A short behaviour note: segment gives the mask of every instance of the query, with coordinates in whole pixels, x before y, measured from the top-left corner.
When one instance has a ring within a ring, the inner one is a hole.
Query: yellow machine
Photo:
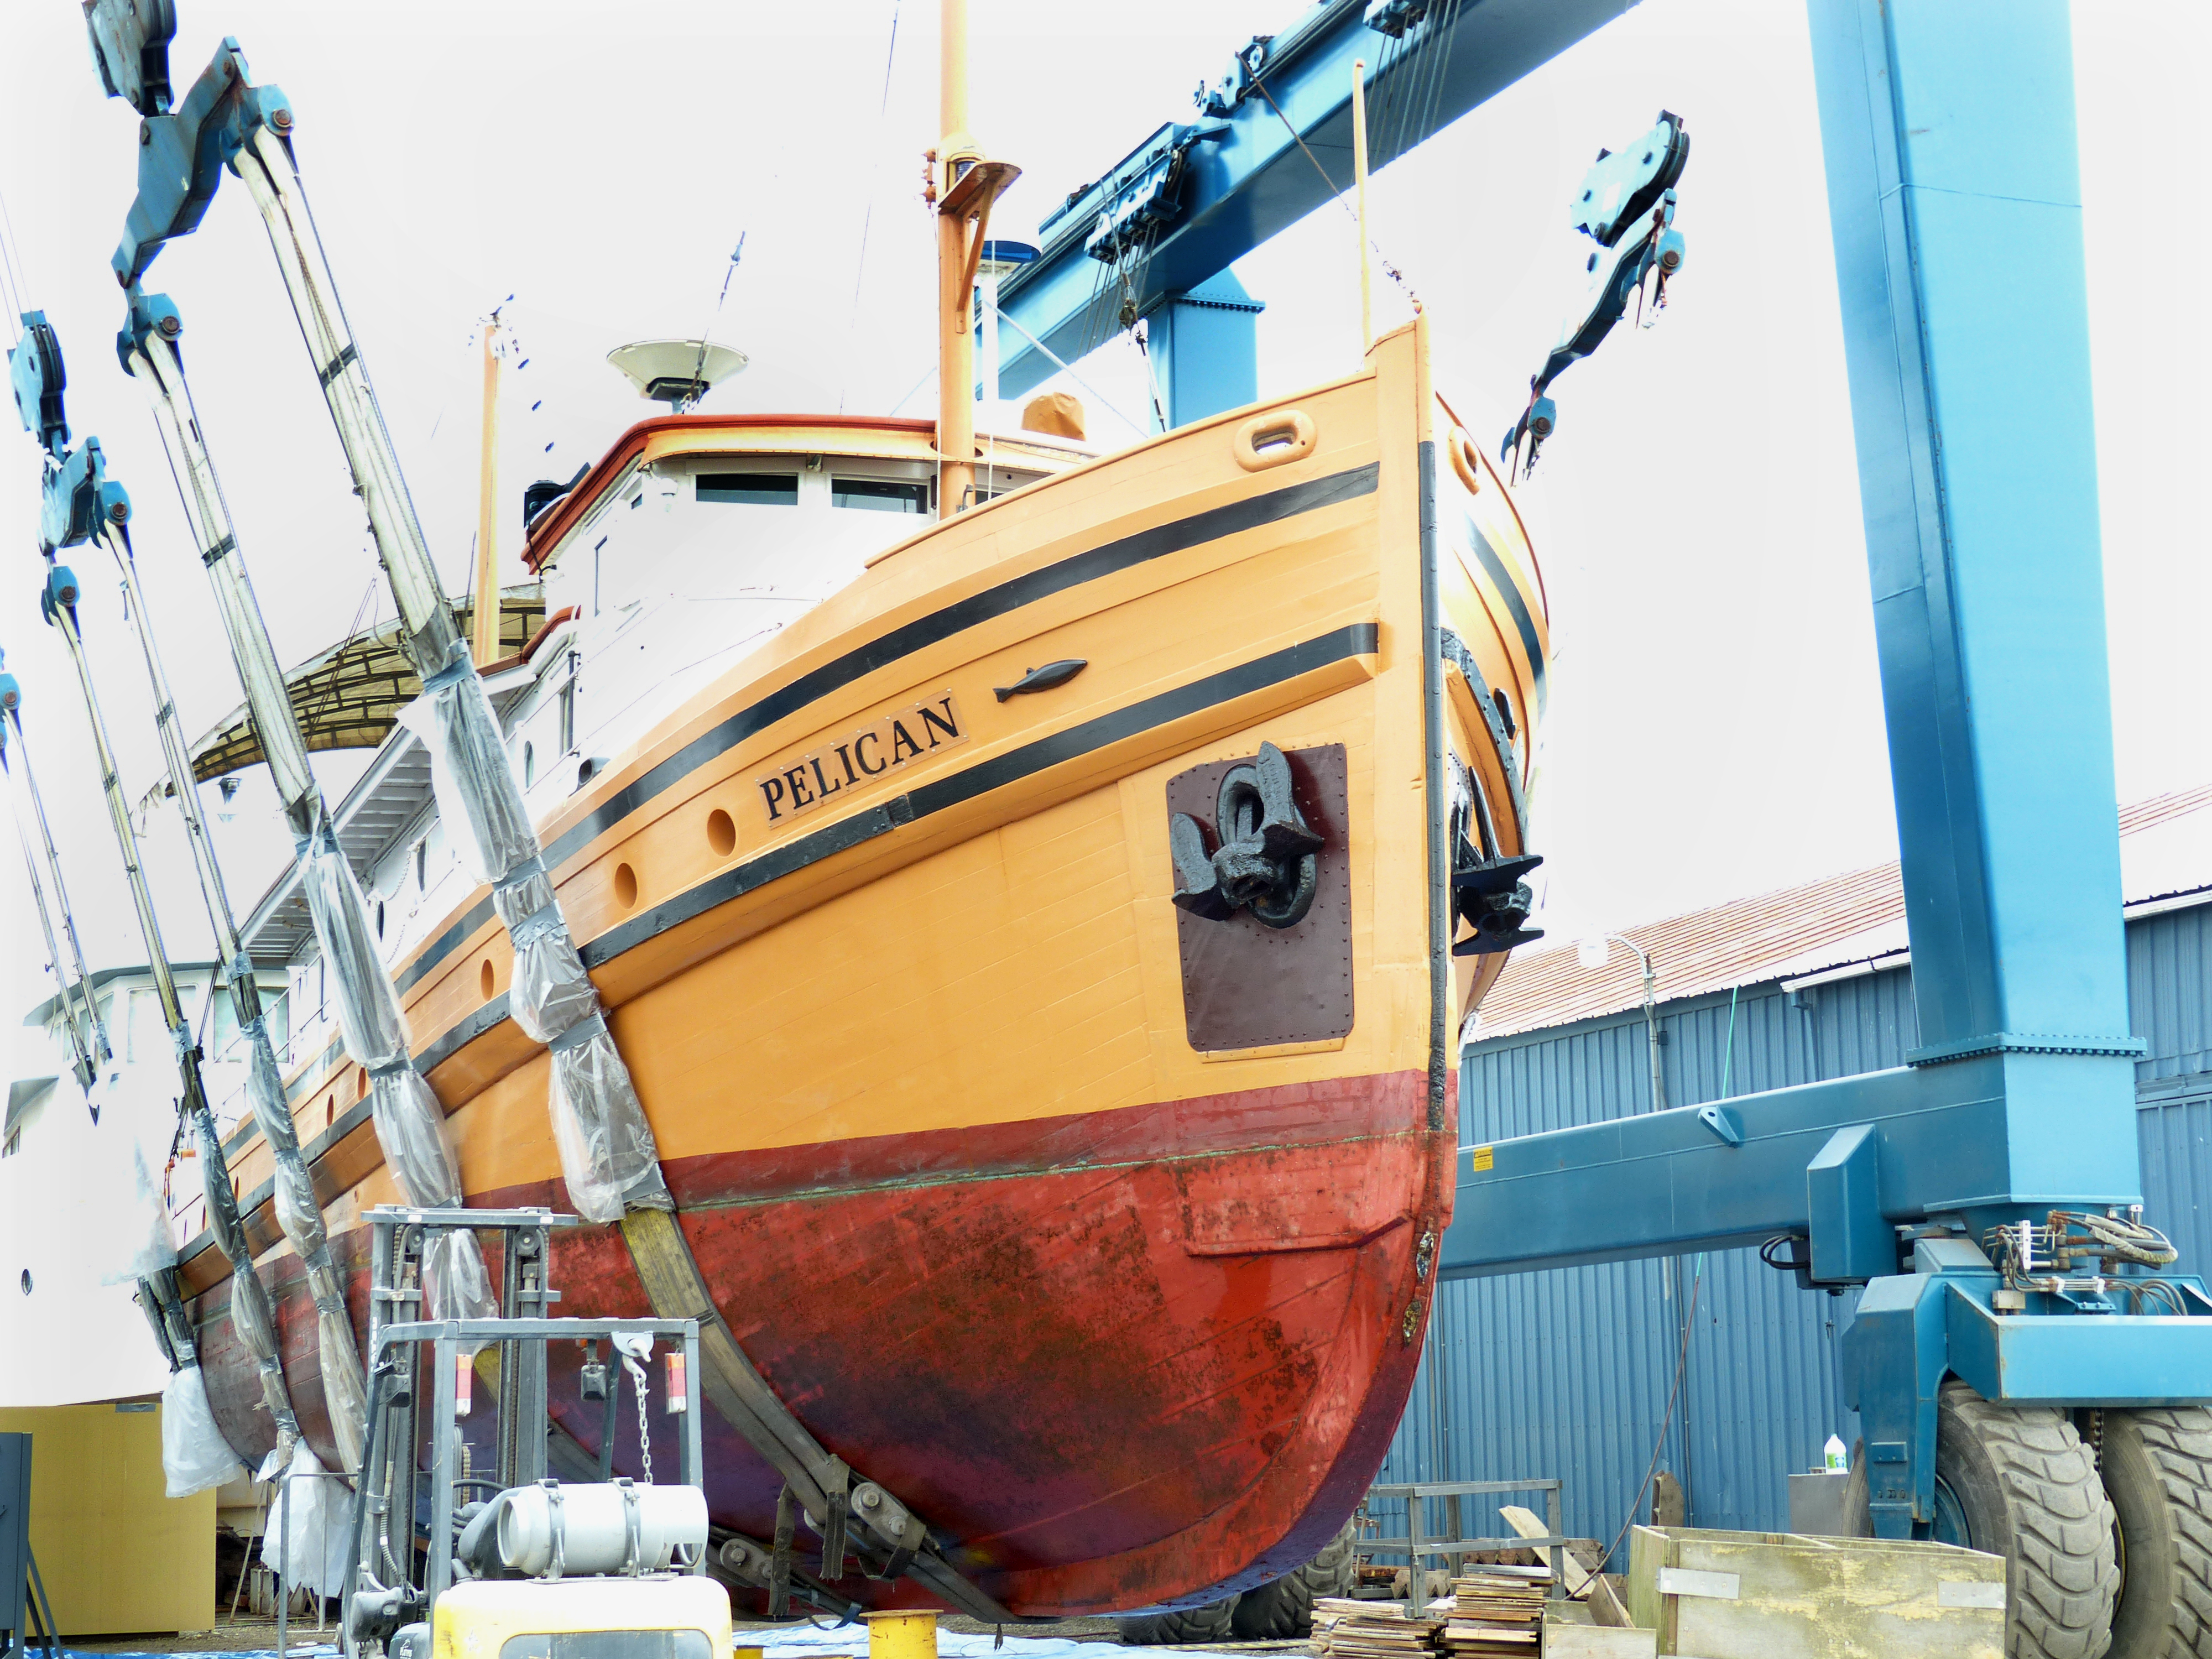
[[[636,1577],[477,1581],[455,1584],[438,1598],[433,1612],[429,1659],[720,1659],[729,1652],[732,1626],[728,1594],[715,1580],[680,1572]],[[401,1659],[397,1641],[392,1659]]]

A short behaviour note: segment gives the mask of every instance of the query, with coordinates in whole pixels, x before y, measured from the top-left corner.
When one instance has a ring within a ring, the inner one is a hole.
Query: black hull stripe
[[[660,933],[798,870],[915,822],[1196,712],[1377,648],[1378,628],[1372,623],[1350,626],[1099,716],[933,781],[734,866],[592,940],[581,951],[586,966],[599,968]]]
[[[907,623],[830,661],[734,714],[617,791],[544,849],[544,861],[551,870],[696,770],[768,727],[868,674],[988,621],[1088,582],[1224,538],[1371,494],[1378,489],[1379,466],[1371,464],[1212,508],[1115,540],[1005,582]],[[491,903],[486,898],[438,937],[394,981],[403,995],[492,918]]]
[[[907,655],[1050,595],[1208,542],[1375,493],[1379,484],[1379,465],[1372,463],[1198,513],[1107,544],[1008,581],[914,621],[834,659],[729,717],[612,795],[544,850],[550,870],[703,766],[780,720]],[[433,972],[493,918],[488,896],[441,933],[393,981],[401,995]],[[333,1041],[317,1064],[302,1072],[287,1093],[292,1102],[311,1092],[341,1046]],[[249,1123],[235,1133],[229,1150],[242,1146],[254,1132]]]
[[[681,894],[581,947],[586,965],[599,967],[701,915],[796,871],[917,821],[1189,715],[1379,649],[1379,626],[1372,623],[1350,625],[1099,716],[917,788],[738,866]],[[505,994],[492,1000],[416,1054],[417,1068],[426,1073],[508,1018]],[[363,1098],[305,1148],[311,1168],[369,1117],[371,1102]],[[274,1182],[264,1182],[242,1201],[248,1214],[270,1197]],[[209,1243],[204,1236],[184,1254],[194,1255]],[[337,1194],[319,1194],[325,1204]]]
[[[1520,591],[1498,556],[1470,515],[1465,519],[1465,527],[1477,558],[1501,594],[1511,617],[1532,671],[1539,717],[1543,714],[1547,701],[1547,669],[1537,630]]]

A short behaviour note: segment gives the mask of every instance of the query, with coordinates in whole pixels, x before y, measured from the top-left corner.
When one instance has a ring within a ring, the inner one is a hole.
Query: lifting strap
[[[839,1557],[844,1554],[842,1516],[849,1512],[851,1470],[821,1446],[760,1375],[716,1309],[702,1274],[672,1211],[631,1208],[619,1224],[641,1284],[659,1317],[692,1319],[699,1322],[703,1392],[719,1413],[777,1471],[802,1508],[823,1521],[825,1559],[830,1553],[833,1529]],[[874,1509],[896,1510],[885,1541],[897,1564],[931,1592],[966,1615],[988,1623],[1018,1623],[1015,1616],[963,1577],[943,1555],[920,1517],[884,1493]]]

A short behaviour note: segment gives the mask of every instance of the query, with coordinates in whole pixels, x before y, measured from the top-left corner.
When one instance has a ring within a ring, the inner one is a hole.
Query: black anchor
[[[1324,842],[1307,824],[1294,799],[1294,783],[1288,761],[1275,745],[1262,742],[1256,762],[1234,767],[1222,778],[1217,799],[1215,832],[1221,844],[1209,852],[1207,829],[1188,814],[1170,815],[1170,848],[1181,886],[1172,897],[1175,904],[1205,920],[1224,921],[1243,908],[1264,926],[1279,929],[1295,926],[1310,909],[1317,886],[1316,854]]]
[[[1543,860],[1541,855],[1498,858],[1461,865],[1451,872],[1455,913],[1469,922],[1477,931],[1452,947],[1455,957],[1503,953],[1543,939],[1545,930],[1525,926],[1534,902],[1533,890],[1522,878]]]
[[[1451,881],[1453,915],[1472,925],[1474,933],[1452,945],[1452,954],[1461,957],[1504,953],[1542,939],[1545,930],[1526,927],[1534,902],[1533,890],[1524,878],[1544,860],[1537,854],[1484,858],[1468,832],[1475,816],[1471,781],[1455,761],[1455,795],[1451,834],[1453,852]],[[1484,840],[1488,842],[1486,813],[1482,818]]]

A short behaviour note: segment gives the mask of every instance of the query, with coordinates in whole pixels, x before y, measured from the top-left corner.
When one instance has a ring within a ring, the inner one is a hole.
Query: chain
[[[632,1373],[637,1405],[637,1415],[640,1437],[642,1485],[653,1485],[653,1461],[650,1447],[649,1421],[647,1401],[647,1380],[644,1365],[626,1357],[626,1364]]]

